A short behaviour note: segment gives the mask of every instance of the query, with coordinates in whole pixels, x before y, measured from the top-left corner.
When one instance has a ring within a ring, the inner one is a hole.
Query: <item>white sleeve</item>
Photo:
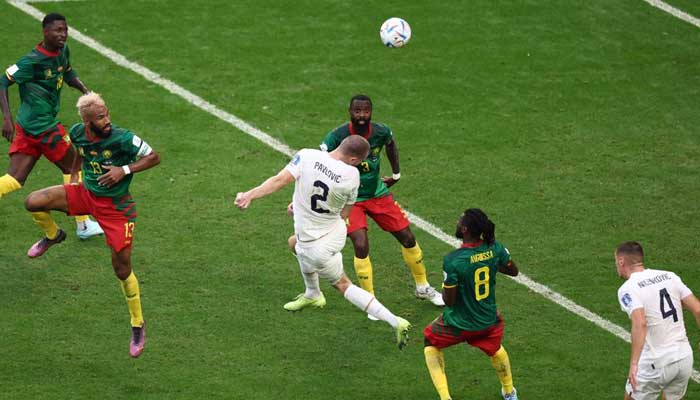
[[[304,152],[305,151],[301,150],[296,153],[290,161],[285,168],[288,171],[293,175],[295,179],[298,179],[301,174],[301,170],[302,158],[304,156]]]
[[[679,291],[680,295],[680,299],[682,299],[694,293],[692,293],[692,292],[682,281],[674,272],[673,274],[674,280],[676,284],[676,287]]]
[[[148,155],[152,153],[153,151],[151,147],[144,141],[139,137],[136,135],[134,135],[132,141],[132,145],[137,149],[136,156],[137,157],[143,157]]]
[[[639,301],[638,296],[633,292],[623,285],[618,291],[618,300],[620,304],[622,311],[625,311],[629,316],[635,309],[642,308],[643,304]]]

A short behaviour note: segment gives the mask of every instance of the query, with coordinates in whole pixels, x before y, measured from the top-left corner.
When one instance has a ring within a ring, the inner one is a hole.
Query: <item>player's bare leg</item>
[[[40,256],[46,252],[50,247],[63,241],[66,237],[65,232],[59,228],[49,213],[50,210],[56,210],[68,213],[68,206],[65,188],[61,185],[57,185],[37,191],[31,193],[25,200],[25,207],[32,215],[35,222],[43,231],[46,236],[32,245],[27,254],[30,258],[35,258]]]
[[[122,291],[126,299],[130,315],[130,320],[132,331],[130,340],[129,353],[131,357],[138,357],[144,350],[146,338],[145,322],[142,315],[139,284],[137,279],[133,273],[131,265],[131,245],[122,249],[118,252],[112,249],[112,262],[115,274],[120,281]]]
[[[77,227],[76,234],[80,240],[84,240],[94,236],[102,235],[104,232],[97,222],[90,220],[89,216],[85,215],[75,216],[75,219]],[[63,173],[63,181],[65,185],[71,182],[71,171],[73,162],[76,156],[76,153],[73,147],[71,146],[61,160],[54,163]],[[82,174],[80,174],[79,182],[82,180]]]
[[[370,293],[359,287],[354,285],[347,276],[343,273],[340,279],[331,285],[343,294],[345,298],[358,308],[379,320],[385,321],[395,329],[397,343],[400,350],[406,346],[408,339],[408,332],[412,325],[406,320],[393,314],[384,306]]]
[[[7,172],[4,176],[0,177],[0,198],[13,191],[20,189],[24,184],[29,174],[37,161],[37,158],[33,156],[21,153],[13,153],[10,157],[10,164]]]
[[[305,272],[305,271],[300,261],[299,263],[300,269],[305,285],[305,292],[298,295],[291,301],[284,304],[283,308],[288,311],[299,311],[307,307],[323,308],[326,304],[326,299],[320,289],[319,282],[319,278],[317,272]],[[291,252],[296,258],[296,246],[297,240],[295,235],[293,235],[288,238],[288,245]]]
[[[415,296],[420,299],[426,299],[436,306],[444,306],[444,302],[440,293],[435,290],[428,282],[426,268],[423,261],[423,254],[409,226],[401,230],[391,233],[401,245],[402,255],[405,262],[412,274],[416,285]]]

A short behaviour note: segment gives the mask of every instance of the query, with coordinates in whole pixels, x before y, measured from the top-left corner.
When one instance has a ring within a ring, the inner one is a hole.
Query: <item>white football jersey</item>
[[[293,201],[295,233],[300,241],[309,241],[318,239],[335,230],[346,230],[345,222],[340,218],[340,213],[344,207],[355,203],[359,186],[359,172],[357,168],[331,157],[329,153],[312,149],[301,149],[292,159],[286,168],[296,179]]]
[[[649,269],[643,271],[632,273],[630,277],[618,290],[618,299],[622,309],[629,315],[636,309],[643,307],[647,325],[647,332],[644,345],[639,363],[640,370],[644,368],[658,369],[668,364],[682,359],[692,354],[692,349],[688,341],[684,324],[682,304],[681,300],[692,293],[676,274],[668,271]]]

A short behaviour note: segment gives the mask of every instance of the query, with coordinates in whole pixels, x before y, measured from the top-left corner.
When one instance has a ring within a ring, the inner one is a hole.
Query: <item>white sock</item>
[[[321,291],[320,291],[318,275],[317,273],[306,273],[302,272],[303,277],[306,289],[304,295],[304,297],[311,299],[315,299],[321,296]]]
[[[397,328],[398,322],[396,316],[380,303],[373,295],[361,288],[353,284],[348,287],[344,294],[345,298],[363,311],[377,318],[390,324],[393,328]]]

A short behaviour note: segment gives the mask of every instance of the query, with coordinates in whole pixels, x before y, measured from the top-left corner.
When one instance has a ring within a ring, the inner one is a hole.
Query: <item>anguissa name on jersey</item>
[[[335,173],[326,166],[320,162],[316,161],[314,167],[317,170],[328,177],[332,180],[337,183],[340,183],[341,177],[341,175]]]

